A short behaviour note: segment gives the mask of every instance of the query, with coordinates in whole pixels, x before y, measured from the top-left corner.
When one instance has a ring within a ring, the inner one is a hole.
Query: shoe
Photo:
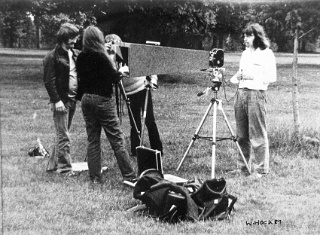
[[[133,178],[129,179],[125,179],[123,182],[123,184],[125,184],[132,187],[136,187],[135,186],[138,180],[137,178]]]
[[[97,185],[101,184],[101,181],[99,180],[94,180],[93,179],[92,184]]]
[[[108,170],[108,167],[105,166],[101,168],[101,174],[102,174]]]
[[[252,175],[251,173],[249,177],[255,179],[259,179],[264,177],[268,174],[264,173],[259,173],[255,171],[254,173],[253,171]]]
[[[102,183],[100,179],[96,178],[92,179],[91,178],[91,183],[94,185],[100,185]]]
[[[62,174],[67,173],[73,170],[71,169],[73,168],[67,167],[69,168],[59,168],[54,171],[58,174]]]
[[[67,172],[66,175],[68,177],[72,177],[76,176],[76,173],[75,172],[71,170],[72,171]]]

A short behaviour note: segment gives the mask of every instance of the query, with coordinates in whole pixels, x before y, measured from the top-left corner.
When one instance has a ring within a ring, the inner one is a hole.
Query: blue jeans
[[[51,171],[59,169],[72,169],[71,163],[70,150],[70,136],[69,132],[72,122],[76,109],[76,101],[68,100],[69,101],[63,101],[66,109],[67,110],[62,112],[60,111],[53,110],[53,118],[56,132],[55,143],[52,154],[48,162],[47,171]]]
[[[120,122],[116,112],[116,105],[114,99],[92,94],[84,94],[81,103],[82,110],[86,126],[87,135],[88,139],[87,154],[88,165],[90,178],[92,180],[101,180],[101,130],[103,128],[113,150],[122,175],[124,179],[131,179],[136,177],[135,173],[130,163],[130,159],[125,147],[124,135],[120,128]]]
[[[150,145],[151,149],[154,149],[163,152],[163,148],[158,129],[156,124],[153,110],[153,106],[151,93],[149,90],[146,118],[145,123],[148,130]],[[133,116],[140,134],[141,132],[141,125],[144,125],[144,123],[141,124],[141,113],[144,109],[145,99],[146,95],[146,91],[145,89],[133,95],[128,95]],[[131,151],[132,155],[136,155],[136,147],[140,145],[139,137],[134,127],[132,119],[130,117],[131,128],[131,132],[130,136],[131,140]]]
[[[237,139],[243,153],[248,163],[251,163],[252,159],[251,155],[254,154],[255,159],[253,162],[253,169],[262,173],[269,173],[269,145],[266,126],[266,92],[264,91],[244,89],[239,89],[236,97],[235,104],[234,108],[235,108],[236,127],[237,133]]]

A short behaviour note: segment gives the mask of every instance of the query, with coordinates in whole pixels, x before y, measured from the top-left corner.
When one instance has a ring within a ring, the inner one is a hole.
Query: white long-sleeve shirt
[[[145,87],[146,76],[141,76],[143,77],[126,78],[122,79],[125,91],[127,95],[131,95],[136,93],[146,88]],[[157,84],[158,79],[157,75],[152,75],[150,76],[152,84]]]
[[[239,83],[239,88],[246,88],[254,90],[267,90],[268,84],[276,81],[276,62],[274,54],[271,49],[267,48],[264,51],[259,48],[255,50],[250,50],[248,47],[242,54],[240,61],[240,64],[238,73],[246,74],[253,78],[252,80],[237,80],[237,74],[231,78],[231,82],[235,83]]]

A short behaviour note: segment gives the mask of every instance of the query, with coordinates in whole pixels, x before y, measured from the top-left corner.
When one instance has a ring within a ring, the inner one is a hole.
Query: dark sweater
[[[79,84],[77,99],[81,101],[81,98],[84,93],[100,95],[106,97],[111,97],[113,91],[112,87],[113,83],[118,82],[121,78],[121,73],[116,70],[113,66],[111,62],[105,54],[94,52],[81,52],[78,57],[76,65],[78,74]]]

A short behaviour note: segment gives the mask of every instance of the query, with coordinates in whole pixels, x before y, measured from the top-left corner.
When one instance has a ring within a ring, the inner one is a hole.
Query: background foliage
[[[292,35],[295,29],[299,28],[300,35],[307,33],[300,41],[300,52],[311,51],[318,47],[320,31],[320,2],[315,0],[307,1],[262,1],[264,2],[198,0],[173,1],[147,0],[122,0],[118,1],[112,0],[3,0],[0,4],[0,41],[3,47],[50,48],[55,44],[55,34],[62,22],[72,22],[83,28],[89,25],[97,25],[106,33],[117,33],[124,41],[136,43],[143,43],[147,40],[159,41],[164,46],[171,46],[198,49],[210,49],[214,47],[223,48],[228,51],[236,51],[242,48],[242,35],[241,31],[248,22],[258,22],[264,26],[272,42],[272,49],[276,51],[292,52]]]

